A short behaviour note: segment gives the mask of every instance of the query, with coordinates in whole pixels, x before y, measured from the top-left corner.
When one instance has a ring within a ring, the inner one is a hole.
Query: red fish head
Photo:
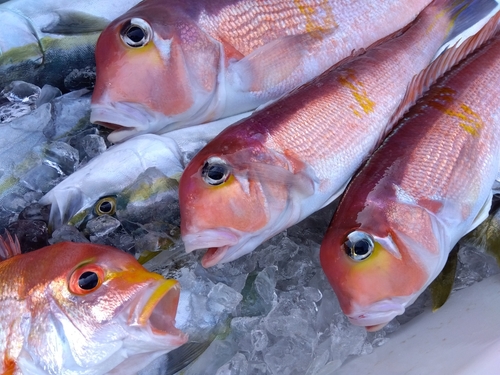
[[[233,260],[251,251],[266,239],[276,233],[271,231],[270,225],[283,225],[275,221],[286,221],[282,214],[288,202],[289,185],[286,179],[291,174],[286,167],[286,161],[263,146],[263,137],[252,120],[248,120],[245,126],[234,125],[224,131],[195,156],[184,171],[180,181],[179,189],[181,212],[181,233],[187,251],[209,248],[202,261],[205,267]]]
[[[352,323],[356,325],[365,326],[367,330],[374,331],[382,328],[396,316],[404,313],[406,306],[410,305],[430,282],[430,270],[437,265],[437,258],[426,248],[435,236],[418,224],[418,212],[415,216],[415,227],[408,232],[404,228],[406,223],[411,228],[413,222],[405,223],[402,216],[402,222],[392,224],[372,207],[369,216],[364,217],[363,223],[356,222],[339,211],[332,222],[321,245],[320,256],[322,267],[339,300],[342,309]],[[420,237],[413,237],[416,228],[422,229],[419,236],[428,236],[429,241],[421,241]],[[392,213],[388,207],[387,212]]]
[[[197,124],[211,120],[214,116],[211,105],[217,85],[219,70],[220,49],[216,42],[208,36],[184,13],[173,6],[152,2],[143,2],[112,22],[102,33],[96,45],[96,67],[97,77],[91,105],[91,121],[115,129],[109,139],[113,142],[122,141],[140,133],[159,133],[171,130],[187,125]]]
[[[168,280],[143,268],[132,255],[111,247],[100,245],[63,242],[36,251],[11,258],[0,263],[0,278],[8,275],[19,291],[27,301],[32,315],[30,336],[36,340],[28,343],[30,354],[40,356],[42,363],[47,344],[60,340],[59,335],[64,335],[66,344],[72,352],[72,360],[90,367],[116,366],[120,362],[107,363],[107,355],[113,356],[114,348],[119,341],[125,358],[140,354],[144,360],[158,352],[167,352],[187,342],[187,336],[174,326],[180,291],[177,280]],[[57,321],[60,332],[56,338],[50,327]]]

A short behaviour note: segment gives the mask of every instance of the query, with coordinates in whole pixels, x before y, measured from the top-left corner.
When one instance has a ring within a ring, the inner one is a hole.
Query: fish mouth
[[[189,253],[195,250],[202,249],[208,249],[201,261],[204,268],[211,267],[223,261],[230,247],[238,244],[241,236],[231,230],[225,228],[223,229],[211,229],[192,234],[181,236],[185,246],[185,251]]]
[[[214,266],[223,260],[229,248],[229,246],[224,246],[222,247],[214,247],[207,249],[207,251],[203,256],[201,261],[202,265],[204,268],[208,268]]]
[[[137,325],[150,328],[152,333],[159,336],[169,336],[171,344],[180,346],[186,342],[188,338],[187,335],[175,327],[175,318],[179,301],[180,293],[180,288],[179,284],[176,280],[168,279],[163,279],[158,287],[154,289],[149,297],[145,302],[143,306],[139,306],[140,313],[131,325]]]
[[[372,332],[382,329],[387,324],[395,317],[404,313],[405,309],[405,304],[400,297],[395,299],[390,299],[377,302],[373,304],[367,309],[364,311],[358,311],[350,314],[346,314],[351,324],[359,326],[364,326],[367,331]]]
[[[147,133],[155,133],[162,129],[169,122],[166,116],[151,110],[142,104],[125,102],[114,102],[103,104],[91,104],[91,109],[90,122],[115,130],[108,136],[109,142],[117,143],[137,135]]]

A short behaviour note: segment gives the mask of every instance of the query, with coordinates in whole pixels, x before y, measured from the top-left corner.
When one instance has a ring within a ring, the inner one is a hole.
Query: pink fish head
[[[432,274],[436,275],[435,270],[438,266],[438,256],[428,248],[437,248],[436,238],[425,210],[413,210],[413,218],[404,215],[405,205],[392,204],[388,200],[384,206],[368,204],[365,211],[356,216],[360,205],[355,203],[349,209],[346,204],[340,206],[326,234],[321,246],[320,257],[322,267],[339,300],[342,310],[353,324],[363,326],[370,331],[375,331],[383,327],[396,316],[404,313],[406,306],[411,304],[431,281]]]
[[[144,1],[112,22],[102,33],[96,45],[96,67],[97,77],[91,105],[91,121],[115,129],[109,139],[113,142],[118,142],[142,133],[161,133],[185,126],[197,124],[211,120],[214,115],[212,106],[216,91],[219,72],[220,49],[217,43],[200,29],[180,7],[166,5],[162,2]]]
[[[288,219],[283,215],[289,202],[290,181],[286,179],[293,174],[288,171],[286,163],[281,157],[264,146],[264,136],[258,131],[258,127],[251,118],[242,126],[237,124],[225,130],[196,155],[186,168],[181,178],[179,188],[181,212],[181,234],[188,252],[198,249],[209,249],[201,263],[206,267],[233,260],[251,251],[265,240],[280,231],[283,225]]]
[[[15,256],[0,262],[0,280],[4,286],[0,291],[0,303],[0,309],[11,309],[7,316],[14,317],[28,309],[31,317],[23,326],[26,337],[23,347],[28,349],[34,363],[44,368],[52,368],[56,373],[65,370],[79,372],[91,369],[97,373],[107,373],[113,369],[120,373],[131,373],[137,371],[158,356],[184,344],[188,337],[174,326],[180,292],[177,280],[168,280],[143,268],[132,255],[111,247],[100,245],[63,242],[29,253]],[[13,341],[21,335],[20,327],[9,332]],[[1,301],[8,301],[13,291],[19,306]],[[0,240],[0,249],[6,243]]]

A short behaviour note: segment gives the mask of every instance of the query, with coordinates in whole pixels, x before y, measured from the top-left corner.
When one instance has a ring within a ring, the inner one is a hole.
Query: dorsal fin
[[[19,242],[17,236],[11,236],[10,233],[6,230],[4,235],[0,237],[0,261],[8,259],[17,255],[21,255],[21,250]]]
[[[450,47],[442,52],[429,66],[414,77],[409,85],[404,98],[398,108],[393,114],[389,123],[388,130],[392,129],[394,125],[403,115],[432,84],[446,72],[466,57],[491,38],[499,29],[500,12],[497,12],[485,25],[482,29],[475,34],[467,38],[463,43]]]

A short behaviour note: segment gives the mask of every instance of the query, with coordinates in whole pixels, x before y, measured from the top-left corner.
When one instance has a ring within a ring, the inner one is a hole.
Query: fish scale
[[[92,99],[91,121],[116,130],[107,138],[112,142],[119,142],[141,133],[163,133],[180,128],[204,123],[251,110],[290,91],[322,73],[331,66],[406,26],[431,0],[418,0],[406,2],[394,0],[379,1],[375,5],[366,0],[270,0],[266,1],[248,0],[219,1],[197,0],[182,1],[144,0],[125,14],[113,21],[101,35],[96,47],[96,66],[97,77]],[[133,30],[144,35],[137,47],[126,43],[129,25],[133,25]]]
[[[427,84],[410,84],[431,63],[452,29],[457,12],[462,12],[463,2],[436,1],[424,10],[418,18],[402,35],[387,40],[339,67],[332,68],[307,84],[225,130],[196,155],[186,169],[180,181],[181,227],[182,236],[188,252],[200,248],[210,248],[203,259],[205,267],[232,260],[253,250],[257,245],[323,207],[341,194],[346,184],[356,170],[375,148],[394,124],[393,116],[401,107],[407,107],[411,102],[405,101],[407,91],[421,93]],[[227,170],[227,179],[214,186],[203,175],[212,168]],[[439,64],[429,70],[438,77],[445,68]],[[460,21],[455,26],[465,26]],[[447,53],[441,59],[447,61]]]
[[[331,223],[321,247],[321,263],[338,297],[343,310],[354,324],[365,326],[370,330],[380,329],[395,316],[401,314],[422,292],[442,270],[451,251],[460,238],[476,227],[486,218],[491,204],[492,188],[500,170],[500,55],[500,33],[491,41],[432,87],[428,95],[423,97],[373,155],[350,184]],[[357,262],[351,260],[344,250],[346,242],[354,233],[364,240],[355,240],[351,246],[355,247],[368,238],[367,257]],[[372,289],[374,281],[379,285]]]
[[[0,239],[0,373],[14,375],[70,374],[83,373],[96,375],[109,373],[113,370],[121,374],[135,373],[157,357],[178,347],[186,342],[187,336],[173,326],[179,297],[179,286],[176,280],[166,280],[161,276],[147,271],[131,255],[111,247],[86,243],[63,242],[21,255],[19,243],[13,241],[8,234],[6,240]],[[86,282],[89,274],[96,278],[95,284]],[[179,362],[185,354],[180,353]]]

